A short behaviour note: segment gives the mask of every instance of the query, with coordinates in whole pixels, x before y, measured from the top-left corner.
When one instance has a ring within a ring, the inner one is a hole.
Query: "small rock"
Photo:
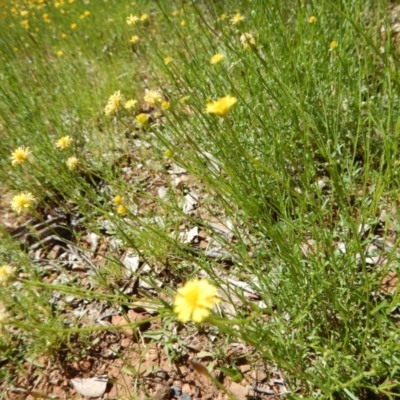
[[[177,397],[181,396],[182,392],[182,387],[180,386],[172,386],[171,389],[173,393],[173,397]]]
[[[140,258],[139,255],[134,253],[128,252],[125,257],[123,261],[123,265],[125,266],[127,270],[130,274],[135,273],[136,273],[139,267],[140,262]]]
[[[93,378],[77,379],[71,379],[70,382],[76,391],[80,394],[87,397],[98,397],[102,396],[105,392],[107,385],[108,379],[109,378],[105,375]]]

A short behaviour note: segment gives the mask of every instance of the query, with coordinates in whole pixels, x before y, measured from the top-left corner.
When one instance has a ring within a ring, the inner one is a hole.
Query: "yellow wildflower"
[[[165,65],[171,64],[170,63],[174,60],[170,57],[166,57],[165,59],[164,57],[164,61]]]
[[[184,20],[183,19],[180,23],[181,26],[185,26],[186,25],[186,21]]]
[[[141,19],[139,18],[140,17],[134,16],[132,14],[128,17],[127,17],[126,21],[128,25],[134,25]]]
[[[157,90],[148,90],[145,95],[144,97],[144,101],[149,105],[154,105],[163,101],[163,98],[161,93]]]
[[[178,10],[174,10],[172,13],[173,16],[177,16],[179,13],[179,11]]]
[[[229,111],[234,104],[236,104],[237,100],[236,98],[229,95],[226,96],[222,98],[220,98],[216,101],[207,103],[206,108],[206,112],[212,114],[214,114],[220,117],[224,117]]]
[[[121,214],[126,214],[127,212],[127,208],[125,206],[121,204],[122,205],[119,205],[117,209],[117,213],[123,215]]]
[[[117,195],[113,198],[113,202],[117,205],[121,205],[123,200],[121,195]]]
[[[57,51],[57,56],[61,57],[65,54],[64,53],[62,50],[58,50],[60,51]]]
[[[137,104],[137,100],[136,100],[131,99],[126,102],[125,101],[124,107],[125,109],[130,110],[134,108],[135,108],[136,104]]]
[[[186,322],[190,320],[199,323],[206,319],[210,315],[210,311],[216,303],[220,302],[220,300],[217,296],[217,288],[211,284],[206,280],[193,279],[193,280],[186,282],[184,286],[178,289],[174,301],[174,311],[177,315],[177,319],[182,322]]]
[[[14,196],[11,202],[11,208],[16,212],[19,214],[23,211],[28,211],[28,210],[33,204],[36,200],[34,196],[29,192],[22,192],[18,195]]]
[[[77,167],[79,163],[79,159],[76,157],[74,156],[67,158],[66,163],[67,167],[71,170],[75,170]]]
[[[11,265],[4,265],[0,267],[0,287],[3,286],[3,287],[8,285],[13,279],[15,276],[16,272],[15,268],[10,266]]]
[[[210,62],[212,64],[216,64],[220,62],[224,59],[224,55],[219,53],[215,54],[215,55],[211,57]]]
[[[173,156],[173,151],[169,149],[166,149],[164,152],[165,157],[170,158]]]
[[[25,147],[21,146],[12,152],[12,153],[10,158],[13,166],[20,164],[21,164],[26,161],[28,157],[31,153],[29,147]]]
[[[149,120],[149,116],[147,114],[143,113],[140,114],[136,116],[136,120],[137,124],[141,127],[147,125]]]
[[[225,20],[227,17],[227,16],[224,12],[220,17],[221,20]]]
[[[163,101],[161,104],[161,108],[164,110],[168,110],[170,107],[170,103],[167,101]]]
[[[137,43],[139,41],[139,37],[137,35],[133,35],[130,40],[131,43]]]
[[[63,39],[67,38],[67,34],[63,33],[62,32],[61,36]]]
[[[25,20],[22,20],[21,23],[20,23],[23,28],[27,30],[29,29],[29,22],[26,18]]]
[[[104,110],[106,116],[109,117],[113,116],[118,111],[122,104],[124,100],[123,96],[120,91],[116,91],[114,94],[109,97],[108,102]]]
[[[185,104],[189,102],[190,98],[190,96],[184,96],[180,98],[180,103]]]
[[[236,15],[231,18],[230,22],[235,25],[240,23],[241,22],[246,18],[239,13],[236,14]]]
[[[244,49],[248,49],[254,46],[255,46],[256,43],[254,37],[249,33],[243,33],[240,38],[240,41]]]
[[[90,15],[90,11],[86,10],[87,11],[83,11],[85,12],[83,13],[86,17]]]
[[[140,21],[144,22],[148,20],[148,14],[144,14],[140,17]]]
[[[337,48],[338,46],[338,42],[336,41],[332,41],[330,44],[330,50],[333,50]]]
[[[71,144],[73,140],[70,136],[62,136],[55,144],[55,146],[61,150],[63,150],[69,147]]]
[[[318,20],[317,19],[315,16],[310,16],[308,22],[309,20],[309,23],[313,24],[314,23]]]
[[[74,30],[75,29],[77,28],[77,24],[76,23],[72,23],[70,26],[70,28]]]

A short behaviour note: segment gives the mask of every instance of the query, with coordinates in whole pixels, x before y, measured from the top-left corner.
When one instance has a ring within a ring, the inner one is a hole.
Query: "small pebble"
[[[175,385],[171,387],[171,391],[173,392],[173,397],[179,398],[177,397],[181,396],[182,392],[182,387],[180,386],[175,386]]]

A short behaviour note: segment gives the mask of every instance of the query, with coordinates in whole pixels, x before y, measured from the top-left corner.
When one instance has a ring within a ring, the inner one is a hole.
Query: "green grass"
[[[156,301],[163,329],[157,337],[173,360],[170,329],[176,324],[171,305],[176,288],[192,277],[206,275],[231,299],[237,313],[208,321],[217,326],[220,343],[243,341],[252,346],[256,358],[283,371],[292,391],[289,397],[338,398],[399,397],[398,288],[387,294],[381,288],[384,278],[399,269],[397,250],[399,171],[399,76],[396,63],[399,56],[388,16],[388,2],[338,0],[322,2],[241,1],[227,2],[208,1],[171,4],[160,0],[152,4],[94,0],[28,8],[22,1],[6,1],[1,7],[5,22],[0,29],[0,135],[2,139],[0,169],[1,186],[11,195],[28,190],[38,199],[32,214],[40,219],[57,208],[81,217],[83,229],[120,242],[117,250],[107,249],[105,266],[95,269],[96,291],[87,291],[76,281],[56,286],[62,296],[72,293],[79,298],[105,300],[111,304],[129,305],[133,300],[122,293],[118,284],[125,273],[118,258],[125,249],[133,249],[164,281]],[[49,304],[54,286],[46,280],[47,273],[22,252],[4,232],[0,252],[0,262],[18,267],[18,282],[2,289],[1,300],[10,316],[10,324],[0,340],[0,363],[21,367],[24,359],[46,352],[51,355],[68,348],[72,334],[86,344],[95,328],[81,325],[79,319],[71,320],[66,312]],[[188,229],[198,226],[219,242],[233,262],[228,268],[178,238],[182,224]],[[108,98],[119,89],[127,100],[139,100],[135,111],[120,109],[114,118],[103,115]],[[224,119],[205,112],[206,103],[229,94],[239,100]],[[172,106],[167,110],[144,104],[145,89],[159,89]],[[172,162],[186,169],[191,177],[190,183],[174,186],[168,173]],[[20,145],[29,146],[33,154],[28,162],[12,168],[9,156]],[[198,210],[189,215],[181,211],[185,195],[193,189],[199,194]],[[227,282],[227,277],[248,283],[261,298],[256,301],[247,298],[241,289]],[[210,223],[218,220],[232,223],[233,239],[213,230]],[[67,134],[74,139],[72,146],[60,152],[54,142]],[[245,31],[252,34],[257,45],[244,50],[239,39]],[[151,116],[149,126],[140,128],[134,120],[141,111]],[[112,199],[120,193],[128,212],[120,216]],[[149,14],[149,20],[128,26],[127,16]],[[79,169],[71,172],[64,162],[72,155],[80,159]],[[368,249],[377,244],[375,251],[382,256],[377,266],[370,263]],[[246,19],[234,26],[229,20],[239,11]],[[216,52],[225,55],[221,62],[211,66],[210,59]],[[169,188],[165,198],[158,197],[157,186]],[[137,44],[128,43],[132,35],[140,37]],[[29,30],[20,25],[23,19],[29,19]],[[244,303],[238,307],[232,292]],[[227,361],[215,350],[221,364]],[[14,379],[1,371],[2,379]],[[200,327],[188,324],[193,333]]]

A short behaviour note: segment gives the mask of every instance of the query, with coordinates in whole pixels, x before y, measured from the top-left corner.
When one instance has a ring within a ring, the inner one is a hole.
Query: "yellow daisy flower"
[[[318,20],[317,19],[315,16],[310,16],[308,22],[309,20],[309,23],[313,24],[314,23]]]
[[[122,215],[127,213],[127,208],[123,205],[122,204],[118,206],[117,211],[118,214]]]
[[[138,42],[139,41],[139,37],[137,35],[133,35],[130,40],[130,42],[134,44]]]
[[[332,41],[329,46],[331,51],[332,50],[333,50],[337,48],[338,46],[338,42],[336,41]]]
[[[206,112],[212,114],[214,114],[220,117],[223,117],[227,115],[233,105],[237,103],[237,98],[228,95],[215,101],[207,103],[206,108]]]
[[[241,22],[246,18],[239,13],[236,14],[236,15],[231,18],[230,22],[235,25],[240,23]]]
[[[69,136],[62,136],[55,144],[55,146],[61,150],[63,150],[69,147],[73,141],[73,139]]]
[[[154,105],[158,103],[161,103],[163,100],[162,94],[157,90],[148,90],[145,95],[144,97],[144,101],[149,105]]]
[[[126,21],[128,25],[135,25],[140,19],[139,17],[135,16],[134,16],[131,14],[127,19]]]
[[[137,103],[137,100],[129,99],[131,100],[129,100],[124,104],[124,108],[128,110],[134,109]]]
[[[14,278],[16,273],[16,269],[15,268],[10,266],[11,265],[4,265],[0,267],[0,287],[2,286],[4,287],[8,285]]]
[[[249,49],[254,46],[255,46],[256,43],[254,37],[249,33],[243,33],[240,38],[240,43],[241,41],[242,46],[245,50]]]
[[[210,64],[215,64],[219,63],[224,59],[224,55],[219,53],[218,53],[213,56],[212,56],[210,60]]]
[[[168,110],[170,107],[170,103],[167,101],[163,101],[161,104],[161,109],[166,110]]]
[[[71,170],[75,170],[77,167],[79,163],[79,159],[76,157],[74,156],[67,158],[66,163],[67,167]]]
[[[177,319],[182,322],[186,322],[190,320],[199,323],[206,319],[210,315],[210,311],[216,303],[220,302],[220,300],[217,296],[217,288],[211,284],[206,280],[193,279],[193,280],[186,282],[185,285],[177,290],[177,294],[174,300],[174,311],[177,315]]]
[[[142,127],[148,124],[149,118],[149,116],[147,114],[143,113],[140,114],[136,116],[136,121],[139,126]]]
[[[25,147],[21,146],[12,152],[12,153],[10,158],[13,166],[21,164],[26,161],[31,153],[29,147]]]
[[[33,204],[36,200],[34,196],[29,192],[22,192],[18,195],[14,196],[11,202],[11,208],[16,212],[19,214],[23,211],[28,211],[28,210]]]
[[[121,195],[117,195],[113,198],[113,202],[117,205],[121,205],[123,200]]]

